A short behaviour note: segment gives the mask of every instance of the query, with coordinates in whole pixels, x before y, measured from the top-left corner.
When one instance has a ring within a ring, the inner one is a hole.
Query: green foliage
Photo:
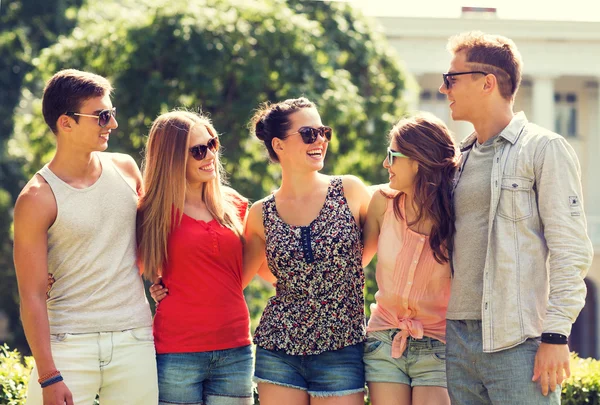
[[[210,113],[224,145],[224,162],[233,186],[250,198],[257,199],[277,186],[279,174],[278,168],[269,164],[258,142],[250,137],[246,126],[254,108],[264,101],[274,101],[304,95],[317,102],[324,122],[335,128],[335,137],[331,144],[325,171],[331,173],[354,173],[371,182],[381,182],[384,178],[380,162],[387,140],[385,134],[403,111],[401,99],[405,74],[387,49],[383,38],[347,4],[314,2],[288,4],[282,1],[250,2],[231,0],[174,0],[166,4],[159,0],[93,2],[79,10],[76,27],[71,36],[63,37],[33,61],[36,69],[27,76],[28,90],[21,101],[32,110],[21,117],[16,138],[29,140],[24,155],[31,156],[30,174],[48,159],[53,141],[41,119],[39,98],[44,81],[60,68],[73,67],[90,70],[110,78],[116,87],[114,103],[119,109],[119,136],[111,139],[111,150],[127,151],[139,160],[149,125],[158,114],[180,106]]]
[[[562,405],[568,405],[585,404],[596,405],[600,404],[600,361],[591,358],[581,359],[576,354],[572,354],[571,363],[571,376],[563,383],[562,390]]]
[[[33,366],[33,357],[27,357],[23,360],[21,356],[17,350],[10,351],[7,345],[2,345],[0,349],[0,404],[9,405],[20,405],[24,404],[30,371]]]
[[[20,190],[25,185],[25,177],[22,169],[25,164],[24,156],[19,157],[11,156],[8,150],[9,140],[13,133],[14,113],[18,106],[21,95],[21,88],[24,77],[32,68],[32,60],[39,51],[54,42],[60,34],[69,32],[75,24],[69,16],[74,14],[72,8],[81,6],[82,0],[11,0],[0,5],[0,57],[4,68],[0,70],[0,253],[0,278],[7,293],[0,295],[0,307],[7,315],[12,326],[19,325],[18,301],[15,275],[12,260],[12,207]],[[26,349],[23,331],[15,327],[7,341],[21,349]]]

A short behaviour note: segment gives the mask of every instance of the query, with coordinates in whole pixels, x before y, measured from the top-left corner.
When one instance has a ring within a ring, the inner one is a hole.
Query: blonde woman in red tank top
[[[390,145],[383,165],[389,172],[389,186],[375,193],[371,200],[364,229],[364,242],[365,256],[369,261],[376,252],[378,257],[376,276],[378,288],[367,329],[368,337],[364,351],[365,375],[373,405],[450,404],[446,386],[445,363],[445,315],[449,299],[451,270],[449,260],[452,236],[454,229],[451,202],[452,183],[457,161],[456,147],[446,126],[434,116],[422,114],[399,122],[390,132]]]
[[[223,186],[218,134],[208,118],[194,112],[174,111],[160,115],[154,122],[148,138],[144,167],[144,196],[140,201],[138,211],[139,255],[146,278],[156,283],[160,275],[165,286],[157,298],[157,285],[152,287],[153,295],[159,300],[153,326],[157,357],[159,405],[176,403],[226,405],[250,405],[253,401],[251,378],[252,360],[248,310],[243,294],[242,267],[242,231],[247,209],[247,201],[233,190]]]

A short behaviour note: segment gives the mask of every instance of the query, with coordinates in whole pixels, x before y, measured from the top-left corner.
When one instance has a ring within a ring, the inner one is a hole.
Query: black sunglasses
[[[308,127],[309,126],[304,126],[297,129],[299,130],[291,134],[299,133],[301,136],[305,144],[310,144],[314,143],[319,135],[323,137],[328,141],[330,141],[332,137],[332,128],[326,126],[322,126],[318,128]]]
[[[219,149],[220,145],[219,141],[217,137],[213,137],[208,141],[206,145],[201,145],[201,144],[190,147],[189,151],[193,158],[198,161],[205,159],[208,150],[214,153]]]
[[[113,109],[109,109],[101,110],[97,115],[85,114],[77,112],[66,112],[65,115],[70,116],[79,116],[97,118],[98,120],[98,125],[103,128],[108,125],[112,117],[116,117],[116,107],[111,108]]]
[[[448,79],[448,77],[458,76],[462,75],[471,74],[479,74],[488,75],[488,73],[481,71],[469,71],[467,72],[442,73],[444,83],[448,91],[451,87],[451,83]]]

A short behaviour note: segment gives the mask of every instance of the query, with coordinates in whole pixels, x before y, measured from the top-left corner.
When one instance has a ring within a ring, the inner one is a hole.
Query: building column
[[[600,222],[600,183],[598,177],[600,170],[600,76],[595,87],[592,82],[585,90],[587,96],[588,110],[588,130],[584,138],[586,154],[585,174],[586,182],[584,185],[586,192],[586,200],[584,201],[587,215],[597,217]]]
[[[532,103],[533,117],[529,120],[549,130],[554,131],[555,126],[554,77],[550,76],[538,76],[533,78],[532,89]]]
[[[587,277],[590,283],[595,287],[591,294],[595,296],[593,291],[599,291],[600,281],[600,210],[600,182],[598,178],[600,170],[600,76],[593,82],[588,82],[585,90],[587,118],[587,130],[584,136],[584,142],[585,155],[581,157],[587,161],[582,166],[582,170],[585,170],[584,176],[585,180],[584,186],[584,204],[587,220],[588,234],[594,245],[595,255]],[[596,305],[595,312],[596,337],[594,341],[596,350],[595,357],[599,356],[600,337],[600,300],[589,300],[590,292],[588,290],[588,297],[585,304]]]

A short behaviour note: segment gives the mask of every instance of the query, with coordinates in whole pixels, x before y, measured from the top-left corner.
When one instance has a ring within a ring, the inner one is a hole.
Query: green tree
[[[336,130],[329,149],[325,171],[332,174],[353,173],[370,182],[380,183],[386,179],[380,163],[387,144],[386,133],[403,113],[402,97],[406,76],[383,38],[368,21],[347,4],[274,0],[259,2],[235,0],[173,0],[166,4],[158,0],[108,0],[101,3],[91,2],[78,11],[74,30],[32,60],[35,69],[27,74],[15,138],[20,155],[28,157],[27,173],[32,175],[49,157],[53,148],[53,139],[41,117],[41,92],[45,81],[57,70],[70,67],[92,71],[110,78],[116,88],[113,100],[119,111],[119,129],[111,136],[110,150],[130,153],[139,161],[150,123],[159,114],[177,107],[203,110],[211,115],[224,147],[223,161],[230,176],[232,186],[251,199],[258,199],[275,188],[279,180],[279,168],[269,163],[258,141],[248,135],[247,123],[254,109],[263,101],[274,101],[305,95],[317,103],[324,122]],[[262,301],[264,287],[256,285],[247,292],[252,309],[254,296]]]
[[[20,100],[22,83],[25,76],[33,68],[32,59],[39,51],[53,43],[60,34],[69,32],[74,25],[74,20],[67,15],[74,15],[74,8],[81,6],[82,0],[13,0],[0,4],[0,58],[5,68],[0,71],[0,254],[0,277],[5,293],[0,295],[0,308],[8,316],[11,326],[19,325],[18,296],[12,258],[12,208],[19,192],[26,180],[22,170],[25,160],[23,156],[15,157],[8,153],[8,142],[13,133],[14,115]],[[5,340],[21,349],[27,348],[21,328],[16,328],[13,334]]]

